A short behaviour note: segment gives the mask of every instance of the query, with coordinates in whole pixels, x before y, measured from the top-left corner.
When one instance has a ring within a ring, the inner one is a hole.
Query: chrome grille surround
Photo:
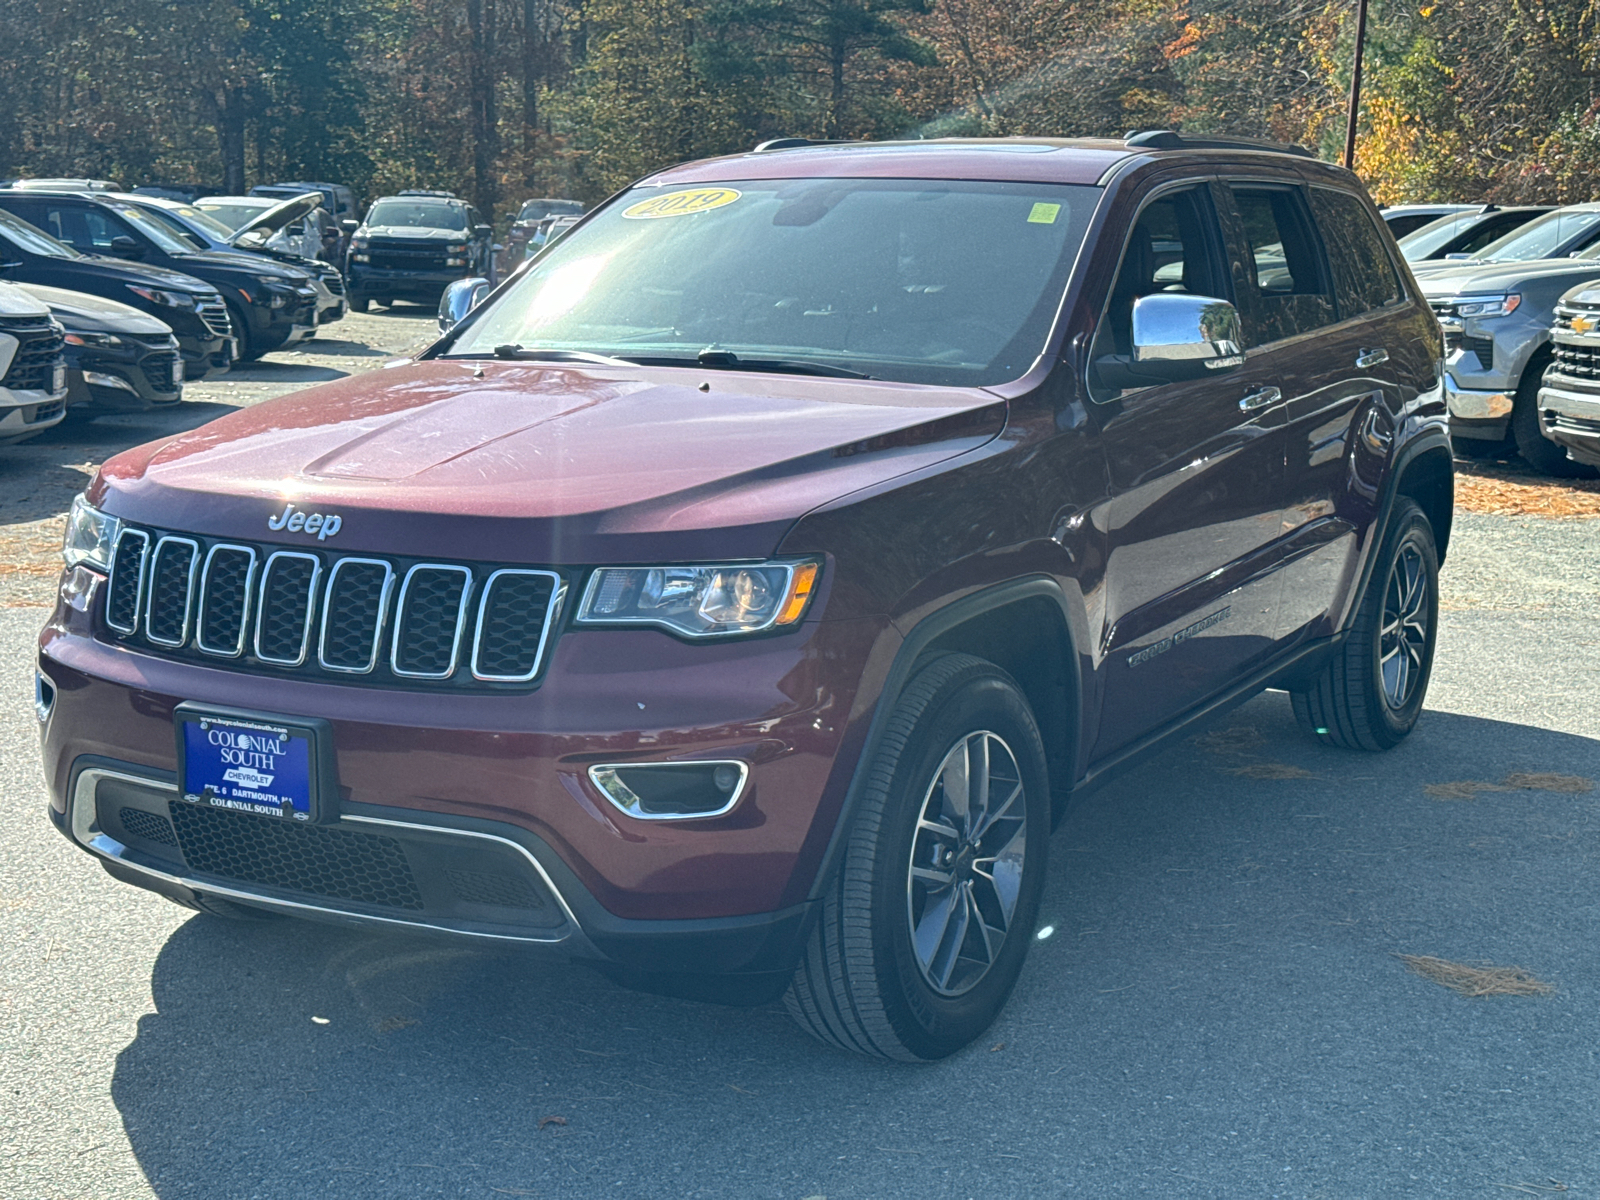
[[[447,564],[417,563],[407,571],[396,607],[395,634],[391,651],[390,668],[394,675],[404,678],[427,679],[446,679],[454,674],[459,657],[461,639],[472,592],[472,573],[468,568]],[[420,671],[402,668],[400,661],[407,634],[407,617],[415,615],[406,607],[410,592],[419,574],[426,571],[460,574],[463,578],[463,586],[458,602],[448,668],[442,671]]]
[[[256,674],[324,680],[349,686],[485,692],[535,688],[548,663],[563,620],[571,573],[501,562],[457,563],[220,539],[132,525],[124,526],[108,573],[103,640],[162,657]]]
[[[318,663],[325,670],[353,674],[366,674],[371,672],[377,664],[389,606],[389,599],[394,583],[394,570],[386,560],[358,557],[339,558],[330,570],[322,607],[322,614],[318,640]],[[352,567],[370,566],[380,568],[383,574],[378,602],[370,617],[373,628],[364,665],[354,665],[330,661],[328,642],[330,616],[334,611],[341,573]]]
[[[195,647],[205,653],[224,657],[235,658],[243,655],[250,627],[253,587],[258,565],[258,556],[252,547],[228,543],[216,543],[206,554],[201,580],[199,610],[196,623]],[[208,625],[207,618],[212,613],[214,606],[211,602],[213,575],[218,555],[236,556],[240,554],[247,556],[247,567],[240,591],[237,633],[231,646],[226,643],[219,645],[207,644]]]
[[[106,623],[111,629],[131,636],[137,631],[148,566],[150,535],[140,530],[123,527],[113,548],[111,569],[108,576],[107,593]],[[132,598],[126,597],[127,582],[125,572],[133,564],[124,562],[124,544],[138,543],[138,569],[133,584]],[[127,599],[128,621],[120,624],[117,616],[125,605]]]
[[[148,585],[144,590],[145,603],[144,616],[145,637],[154,644],[170,647],[181,647],[189,638],[196,572],[200,564],[200,549],[197,542],[189,538],[167,535],[157,541],[154,551],[148,555],[149,564],[146,574]],[[163,574],[168,553],[187,551],[187,563],[183,568],[181,615],[177,621],[177,637],[158,635],[157,628],[165,629],[173,620],[171,611],[176,605],[165,601],[162,593],[169,585]]]
[[[471,671],[474,678],[490,682],[520,683],[530,681],[539,671],[543,663],[551,629],[559,615],[565,601],[566,581],[558,574],[551,571],[515,568],[494,571],[485,581],[479,602],[472,646]],[[531,666],[524,674],[489,673],[482,665],[483,645],[491,611],[490,606],[498,583],[521,578],[548,580],[552,589],[546,605],[546,613]]]
[[[257,619],[254,637],[254,655],[263,662],[283,666],[297,667],[305,663],[308,656],[317,598],[317,583],[322,571],[321,562],[317,555],[295,551],[276,551],[267,558],[262,572],[257,599]],[[304,597],[305,615],[298,623],[301,627],[298,653],[294,657],[263,653],[262,644],[267,614],[275,610],[268,604],[268,594],[275,581],[275,566],[279,563],[291,564],[298,561],[308,561],[311,565],[310,575],[306,583]]]
[[[234,333],[226,305],[219,295],[197,297],[195,311],[214,337],[231,337]]]

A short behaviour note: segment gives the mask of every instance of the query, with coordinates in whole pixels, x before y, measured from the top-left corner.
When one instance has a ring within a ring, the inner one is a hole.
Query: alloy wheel
[[[1411,699],[1422,676],[1427,653],[1430,613],[1429,579],[1422,553],[1413,543],[1405,542],[1401,547],[1391,568],[1384,595],[1384,606],[1380,628],[1379,663],[1385,700],[1391,709],[1401,710]]]
[[[1003,738],[992,732],[978,730],[965,736],[947,752],[926,792],[913,837],[907,879],[907,912],[913,955],[925,982],[942,996],[959,996],[971,990],[990,972],[1010,932],[1021,889],[1027,844],[1026,791],[1016,757]]]

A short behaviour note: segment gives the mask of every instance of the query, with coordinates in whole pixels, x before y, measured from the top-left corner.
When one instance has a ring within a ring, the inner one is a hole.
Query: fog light
[[[587,770],[592,784],[621,812],[641,820],[671,820],[702,819],[724,815],[733,809],[744,792],[749,770],[745,762],[732,760],[704,762],[597,764]]]
[[[129,382],[118,376],[111,374],[85,370],[83,374],[84,382],[89,385],[116,389],[137,394],[136,388]]]

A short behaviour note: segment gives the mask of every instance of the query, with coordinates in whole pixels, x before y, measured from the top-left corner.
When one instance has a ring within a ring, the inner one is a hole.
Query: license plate
[[[181,358],[173,361],[171,367],[171,381],[174,387],[181,387],[184,381],[185,375],[185,367]]]
[[[185,801],[233,811],[302,822],[333,819],[331,797],[337,796],[336,776],[332,772],[331,739],[328,722],[230,710],[218,710],[184,704],[175,710],[180,790]]]

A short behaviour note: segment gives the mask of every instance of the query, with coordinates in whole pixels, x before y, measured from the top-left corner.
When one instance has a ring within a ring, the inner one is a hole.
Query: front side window
[[[516,286],[465,328],[450,355],[490,355],[497,347],[591,352],[651,363],[729,367],[768,361],[777,369],[860,375],[908,382],[979,386],[1018,379],[1041,354],[1100,189],[1039,183],[814,178],[726,182],[712,186],[635,188],[552,245]]]
[[[1326,277],[1320,247],[1298,190],[1286,187],[1234,186],[1231,190],[1244,241],[1243,323],[1253,345],[1261,345],[1307,333],[1336,320],[1332,289]]]
[[[1399,301],[1403,295],[1398,276],[1389,255],[1385,239],[1364,204],[1353,194],[1315,187],[1311,193],[1312,208],[1326,248],[1333,277],[1339,319],[1346,320]]]

